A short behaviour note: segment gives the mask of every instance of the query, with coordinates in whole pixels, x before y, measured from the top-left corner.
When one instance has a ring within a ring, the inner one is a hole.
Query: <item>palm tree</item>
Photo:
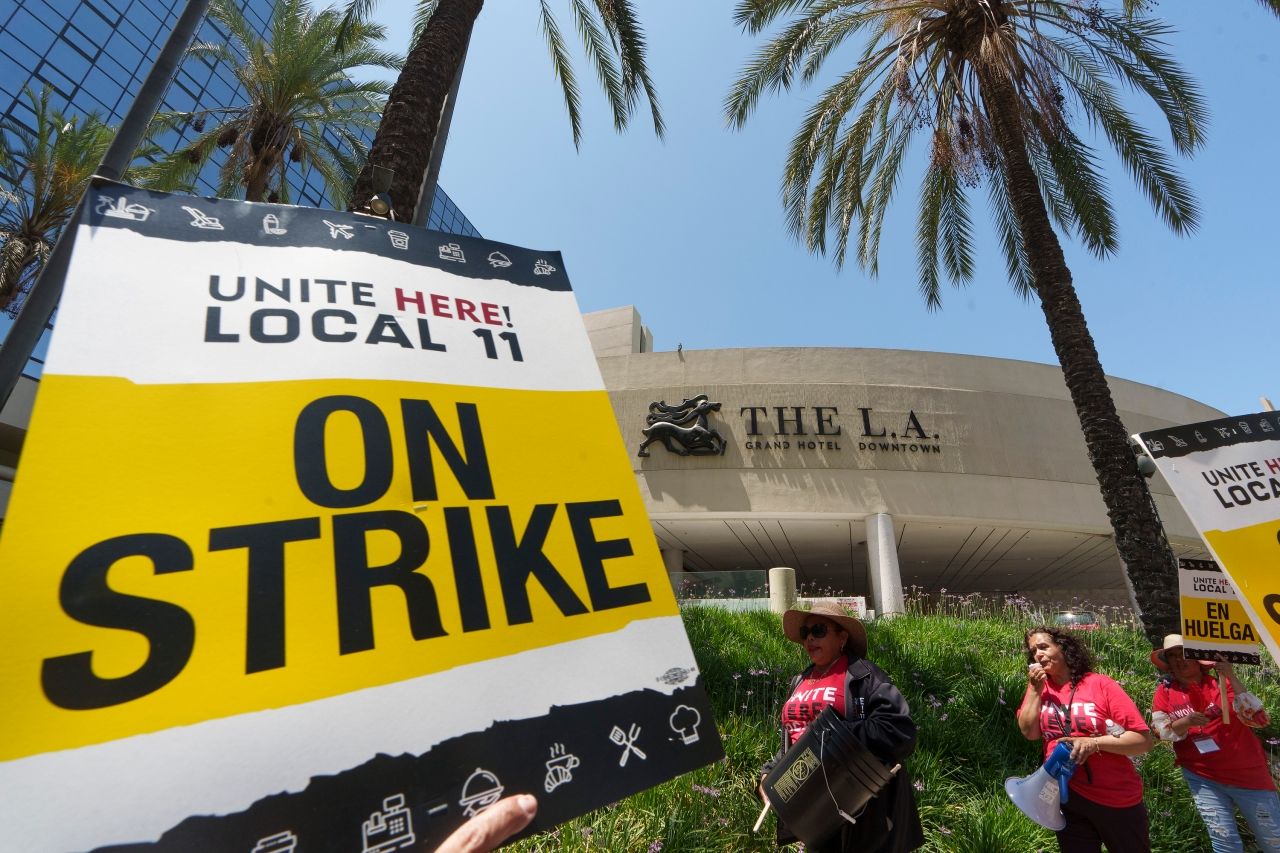
[[[39,94],[29,87],[24,94],[36,119],[34,132],[10,115],[0,120],[0,175],[11,178],[11,189],[0,188],[0,312],[16,317],[66,222],[73,213],[91,176],[96,172],[116,133],[116,128],[105,124],[95,112],[82,117],[67,114],[51,105],[51,89],[46,85]],[[162,191],[189,191],[191,186],[156,168],[152,162],[161,152],[148,140],[135,151],[135,161],[123,178],[132,184]]]
[[[418,34],[392,92],[366,164],[354,186],[353,199],[369,199],[374,193],[373,167],[387,168],[394,173],[389,191],[400,220],[411,221],[424,174],[428,167],[445,101],[465,55],[474,25],[484,0],[419,0],[416,27]],[[663,136],[664,125],[655,90],[647,69],[645,39],[630,0],[571,0],[570,11],[586,52],[609,102],[616,130],[624,130],[642,93],[648,101],[656,135]],[[540,21],[556,78],[561,82],[575,146],[581,142],[580,90],[562,31],[546,0],[541,0]],[[357,25],[371,10],[375,0],[353,0],[348,10],[349,21]]]
[[[954,283],[967,282],[974,272],[969,192],[984,184],[1011,281],[1018,293],[1038,298],[1075,407],[1143,626],[1153,641],[1177,628],[1178,612],[1176,565],[1113,401],[1054,226],[1072,234],[1099,258],[1118,248],[1116,222],[1095,153],[1071,126],[1076,115],[1101,132],[1167,225],[1177,234],[1187,234],[1197,226],[1197,204],[1158,143],[1125,111],[1113,80],[1149,97],[1167,120],[1174,148],[1186,155],[1203,144],[1204,108],[1195,86],[1161,48],[1167,27],[1149,18],[1074,0],[739,0],[735,19],[752,34],[794,11],[795,15],[747,64],[725,101],[729,123],[742,126],[765,89],[784,90],[812,79],[851,35],[866,34],[858,62],[820,95],[791,142],[783,179],[783,201],[790,229],[814,252],[824,253],[832,236],[836,263],[844,262],[853,225],[858,262],[875,275],[881,228],[915,132],[926,131],[929,157],[920,190],[917,240],[920,287],[928,306],[940,305],[939,264]]]
[[[337,10],[314,11],[307,0],[280,0],[275,4],[266,40],[249,25],[235,0],[213,0],[208,16],[222,24],[231,38],[227,43],[196,43],[187,55],[225,62],[232,69],[246,95],[246,102],[236,106],[160,114],[155,130],[193,128],[196,136],[162,162],[164,172],[192,179],[220,148],[225,150],[217,193],[228,198],[243,188],[247,201],[289,200],[285,175],[290,161],[312,167],[324,178],[332,204],[345,207],[346,193],[364,160],[365,148],[358,132],[373,129],[384,105],[387,85],[379,81],[353,82],[348,72],[362,65],[398,70],[401,59],[376,47],[386,33],[382,26],[358,22],[348,29],[344,49],[333,50],[343,18]]]
[[[13,177],[13,189],[0,189],[3,206],[0,211],[0,311],[16,317],[25,295],[48,256],[60,231],[78,203],[87,182],[97,168],[114,135],[114,129],[101,121],[97,114],[70,118],[50,105],[50,90],[47,86],[38,96],[30,87],[24,93],[35,115],[35,131],[27,129],[10,116],[0,120],[0,173]]]
[[[1148,11],[1158,3],[1158,0],[1122,0],[1126,13],[1133,14],[1140,13]],[[1259,0],[1259,3],[1264,7],[1280,17],[1280,0]]]

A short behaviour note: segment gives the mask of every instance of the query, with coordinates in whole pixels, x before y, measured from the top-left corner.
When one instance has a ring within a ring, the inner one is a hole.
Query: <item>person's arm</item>
[[[1119,737],[1108,735],[1071,737],[1073,760],[1082,761],[1097,752],[1105,752],[1128,756],[1143,755],[1154,747],[1154,738],[1136,705],[1119,684],[1105,675],[1091,673],[1087,676],[1097,692],[1097,706],[1100,712],[1126,729]]]
[[[1017,716],[1019,728],[1026,739],[1031,740],[1039,740],[1042,736],[1040,721],[1043,689],[1047,681],[1047,675],[1042,668],[1037,665],[1031,665],[1028,669],[1028,683],[1021,706],[1019,708]]]
[[[1182,739],[1173,729],[1170,717],[1171,705],[1168,699],[1168,691],[1166,685],[1162,684],[1157,687],[1152,700],[1152,727],[1160,740],[1168,742],[1175,742]]]
[[[1184,739],[1192,727],[1207,725],[1209,722],[1209,718],[1201,712],[1197,711],[1192,714],[1175,719],[1169,722],[1169,727],[1173,734],[1172,741],[1176,742]]]
[[[1071,759],[1081,763],[1097,752],[1105,752],[1129,756],[1143,755],[1152,749],[1154,742],[1151,732],[1147,731],[1126,731],[1118,737],[1109,735],[1065,738],[1061,740],[1072,744]]]
[[[789,745],[787,741],[786,730],[784,726],[780,726],[780,746],[773,756],[760,768],[760,779],[757,790],[760,797],[765,799],[763,785],[764,780],[784,755]],[[786,694],[788,698],[793,694],[803,675],[797,675],[791,680]]]
[[[1229,688],[1234,694],[1231,707],[1235,713],[1234,717],[1247,727],[1252,728],[1261,728],[1266,714],[1260,715],[1263,710],[1263,705],[1260,699],[1254,694],[1248,691],[1235,672],[1232,664],[1228,662],[1219,662],[1214,665],[1219,672],[1229,680]]]
[[[870,695],[865,697],[864,711],[865,717],[860,720],[849,720],[843,723],[855,738],[885,763],[900,763],[912,754],[916,743],[917,727],[911,718],[908,704],[898,689],[886,678],[874,674],[868,678],[879,680]]]

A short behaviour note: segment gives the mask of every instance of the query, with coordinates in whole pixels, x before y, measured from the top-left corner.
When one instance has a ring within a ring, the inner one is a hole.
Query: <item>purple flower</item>
[[[692,790],[710,797],[719,797],[721,793],[717,788],[697,784],[692,784]]]
[[[923,791],[925,788],[925,784],[920,780],[918,779],[913,782],[913,787],[918,791]]]
[[[659,853],[663,848],[663,842],[660,840],[655,840],[650,843],[648,849],[648,853]]]

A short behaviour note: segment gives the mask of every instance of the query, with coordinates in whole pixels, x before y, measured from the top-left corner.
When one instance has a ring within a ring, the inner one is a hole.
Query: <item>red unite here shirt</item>
[[[796,742],[812,720],[816,719],[828,706],[834,706],[836,712],[843,717],[845,713],[844,685],[849,662],[846,656],[841,656],[821,678],[803,678],[782,707],[781,721],[786,731],[788,747]]]
[[[1106,729],[1106,720],[1111,719],[1127,730],[1145,732],[1150,730],[1137,707],[1120,686],[1106,675],[1089,673],[1075,687],[1069,682],[1058,687],[1047,681],[1041,697],[1040,726],[1044,743],[1044,758],[1048,756],[1058,739],[1069,736],[1111,738]],[[1100,805],[1123,808],[1139,804],[1143,795],[1142,782],[1129,757],[1109,752],[1099,752],[1089,757],[1085,763],[1077,768],[1069,782],[1070,791]]]
[[[1275,788],[1260,741],[1240,720],[1238,714],[1232,712],[1230,725],[1224,725],[1221,718],[1222,701],[1216,680],[1203,676],[1200,683],[1188,687],[1176,681],[1158,686],[1153,699],[1153,710],[1165,712],[1172,721],[1199,711],[1204,713],[1211,704],[1217,706],[1206,714],[1210,719],[1207,725],[1190,727],[1184,739],[1173,743],[1177,764],[1198,775],[1224,785],[1254,790],[1271,790]],[[1195,741],[1211,738],[1218,748],[1216,752],[1202,753]],[[1228,683],[1228,701],[1233,703],[1236,695]]]

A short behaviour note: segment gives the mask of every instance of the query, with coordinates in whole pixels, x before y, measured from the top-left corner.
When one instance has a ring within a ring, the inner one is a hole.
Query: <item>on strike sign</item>
[[[100,182],[90,189],[90,217],[79,227],[62,305],[0,547],[0,846],[30,851],[100,848],[381,851],[432,844],[506,793],[533,792],[541,800],[535,832],[719,758],[721,746],[621,438],[558,254],[409,228],[353,214],[167,195]]]
[[[1133,436],[1148,451],[1226,576],[1223,597],[1233,591],[1245,613],[1239,619],[1234,606],[1224,601],[1209,606],[1210,578],[1202,576],[1196,598],[1201,599],[1198,619],[1204,622],[1198,648],[1207,640],[1216,640],[1224,649],[1262,639],[1273,657],[1280,659],[1280,575],[1276,571],[1280,552],[1280,413],[1266,412],[1152,431]],[[1188,596],[1183,588],[1184,620]],[[1262,633],[1260,638],[1253,636],[1255,627]],[[1188,650],[1193,645],[1188,635]]]

